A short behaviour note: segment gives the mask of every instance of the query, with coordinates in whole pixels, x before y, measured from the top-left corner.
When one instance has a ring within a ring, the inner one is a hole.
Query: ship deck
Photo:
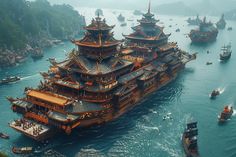
[[[174,48],[178,47],[175,45],[178,45],[174,42],[170,42],[164,45],[160,46],[159,45],[159,49],[164,52],[165,51],[167,51],[173,48]]]
[[[33,106],[33,104],[29,102],[19,99],[17,99],[13,101],[12,104],[18,106],[22,108],[32,108]]]
[[[36,140],[40,140],[47,136],[47,135],[50,131],[50,128],[44,125],[40,124],[36,122],[33,122],[29,120],[25,119],[19,119],[21,120],[16,120],[10,123],[10,127]]]
[[[184,52],[182,52],[181,55],[181,60],[183,64],[185,64],[191,61],[196,59],[196,53],[191,55]]]

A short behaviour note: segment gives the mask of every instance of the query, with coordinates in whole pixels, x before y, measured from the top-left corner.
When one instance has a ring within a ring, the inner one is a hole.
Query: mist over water
[[[236,9],[236,1],[234,0],[151,0],[153,11],[154,11],[160,14],[173,15],[183,15],[187,16],[199,14],[200,15],[213,15],[218,16],[224,13],[226,13]],[[74,7],[85,7],[115,9],[136,10],[136,9],[145,10],[146,10],[149,0],[123,0],[119,1],[115,0],[64,0],[48,0],[53,4],[69,4],[73,6]]]

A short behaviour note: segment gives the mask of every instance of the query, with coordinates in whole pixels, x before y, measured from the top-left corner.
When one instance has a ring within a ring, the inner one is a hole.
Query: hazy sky
[[[145,9],[148,4],[149,0],[49,0],[50,2],[57,3],[68,3],[73,5],[82,6],[99,7],[101,8],[114,7],[128,9],[128,8],[131,9],[131,8],[136,9],[136,8],[141,9]],[[151,0],[152,5],[155,6],[159,4],[176,2],[180,0]],[[188,2],[192,0],[181,0],[182,1]]]
[[[236,9],[236,0],[151,0],[152,5],[152,9],[158,11],[159,8],[163,12],[167,13],[170,9],[166,5],[162,8],[161,9],[162,4],[180,3],[179,4],[179,5],[172,4],[171,10],[179,10],[180,13],[181,10],[188,10],[186,11],[194,10],[196,13],[210,15],[217,15],[221,14],[230,10]],[[146,10],[148,5],[149,0],[49,0],[51,3],[56,4],[54,3],[59,4],[66,3],[71,5],[75,7],[84,7],[103,8],[126,9],[130,9],[134,10],[137,9],[142,10]],[[163,11],[163,8],[165,10],[167,11]]]

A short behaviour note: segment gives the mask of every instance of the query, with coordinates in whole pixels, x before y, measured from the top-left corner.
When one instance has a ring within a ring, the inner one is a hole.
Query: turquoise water
[[[19,116],[10,110],[10,104],[5,100],[5,96],[21,97],[25,87],[36,87],[41,78],[39,71],[47,71],[49,64],[46,60],[51,57],[55,57],[58,60],[63,60],[67,51],[75,47],[69,42],[49,49],[45,49],[45,55],[43,59],[35,62],[30,58],[24,63],[14,68],[11,68],[0,71],[0,79],[9,75],[18,75],[24,78],[20,82],[8,85],[0,86],[0,122],[1,126],[0,131],[8,133],[11,137],[10,140],[0,140],[0,149],[12,156],[11,151],[12,146],[32,146],[36,147],[40,146],[41,150],[53,149],[69,157],[78,156],[117,156],[152,157],[156,156],[163,157],[183,157],[184,153],[181,146],[181,135],[185,126],[186,122],[193,119],[198,121],[199,135],[199,150],[202,157],[236,157],[236,119],[235,115],[226,125],[219,126],[217,122],[217,117],[226,103],[234,105],[236,98],[236,77],[235,73],[236,61],[236,55],[234,54],[236,47],[236,32],[235,30],[236,22],[227,21],[228,25],[233,27],[233,31],[230,32],[226,30],[220,31],[216,42],[207,45],[197,46],[190,44],[190,39],[185,37],[193,27],[189,27],[185,21],[186,17],[182,17],[156,16],[165,24],[165,33],[172,33],[169,41],[177,41],[180,48],[190,52],[198,52],[198,56],[197,60],[187,64],[185,69],[174,82],[149,96],[138,106],[117,120],[108,124],[87,129],[76,130],[71,136],[59,135],[50,141],[49,145],[45,146],[30,139],[16,132],[7,126],[9,122]],[[114,31],[116,39],[122,39],[122,34],[127,34],[131,31],[130,27],[135,25],[136,21],[128,21],[127,27],[121,27],[115,17],[121,12],[128,18],[136,19],[141,17],[132,15],[132,11],[116,11],[116,15],[112,13],[112,10],[104,10],[104,14],[109,24],[116,24]],[[219,62],[219,52],[222,45],[232,42],[233,53],[230,60],[224,64]],[[94,15],[95,9],[79,8],[82,14],[86,15],[87,24]],[[215,100],[209,100],[209,93],[216,88],[222,88],[222,94]],[[170,112],[172,118],[164,121],[161,119]],[[214,63],[208,66],[206,64],[207,60]],[[176,28],[180,28],[180,32],[175,32]],[[218,20],[211,17],[212,21]],[[209,55],[205,52],[209,50]],[[171,22],[170,18],[174,19]]]

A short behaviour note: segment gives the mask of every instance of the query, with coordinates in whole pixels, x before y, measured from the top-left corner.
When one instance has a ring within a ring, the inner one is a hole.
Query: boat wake
[[[233,112],[232,116],[236,116],[236,109],[233,109]],[[235,106],[231,104],[230,106]]]
[[[35,75],[26,76],[21,78],[21,80],[28,80],[32,78],[34,78],[40,75],[41,74],[33,74]]]
[[[154,114],[158,114],[158,112],[156,110],[152,109],[149,110],[149,111]]]
[[[222,88],[218,88],[218,89],[221,95],[224,91],[225,91],[226,87]]]
[[[235,116],[236,114],[236,110],[234,108],[232,116]]]
[[[168,144],[162,144],[157,142],[157,144],[158,148],[159,148],[163,151],[169,154],[169,156],[174,157],[180,157],[181,156],[180,153],[181,155],[180,151],[170,147]]]
[[[153,126],[154,127],[150,126],[142,126],[142,128],[146,131],[154,131],[152,130],[157,131],[159,132],[161,130],[157,127]]]

